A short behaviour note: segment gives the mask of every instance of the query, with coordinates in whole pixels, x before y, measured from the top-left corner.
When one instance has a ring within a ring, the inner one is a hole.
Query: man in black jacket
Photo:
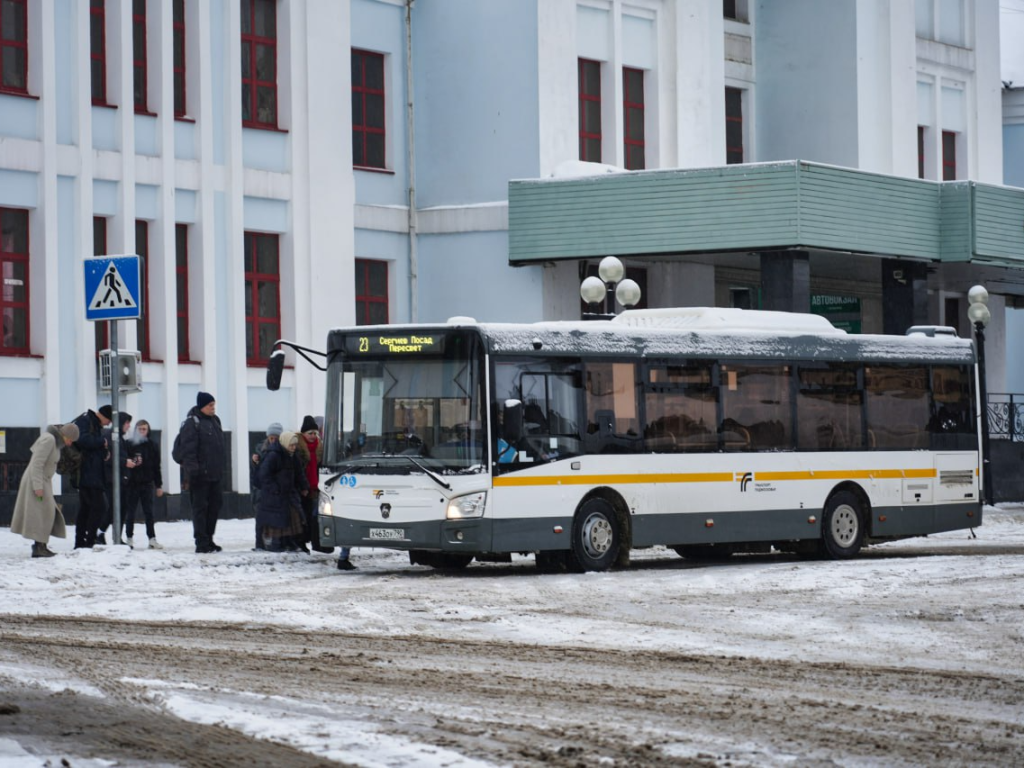
[[[75,443],[81,453],[81,464],[78,475],[79,509],[76,521],[75,548],[92,548],[95,544],[97,530],[106,512],[104,463],[108,445],[102,434],[103,428],[111,423],[112,410],[110,405],[104,405],[96,412],[89,410],[79,416],[74,422],[79,430],[79,438]]]
[[[196,405],[189,412],[181,428],[180,441],[183,478],[190,492],[196,553],[220,552],[222,548],[212,541],[222,503],[222,477],[225,465],[224,438],[220,420],[216,415],[216,400],[210,393],[198,392]]]

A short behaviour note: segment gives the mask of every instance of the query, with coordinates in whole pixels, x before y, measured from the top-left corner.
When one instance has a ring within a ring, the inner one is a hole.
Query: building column
[[[883,334],[904,335],[907,329],[914,325],[928,324],[927,267],[926,263],[905,261],[897,259],[882,259],[882,278]]]
[[[761,271],[761,309],[768,310],[806,313],[810,312],[810,273],[809,256],[806,251],[776,251],[760,253]]]

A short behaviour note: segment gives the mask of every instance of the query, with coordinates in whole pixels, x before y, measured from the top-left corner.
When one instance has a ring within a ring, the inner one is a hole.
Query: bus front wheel
[[[831,559],[847,559],[856,556],[861,548],[864,536],[864,519],[860,501],[856,495],[848,491],[842,491],[833,495],[826,505],[822,520],[822,536],[820,546],[821,554]]]
[[[611,504],[603,498],[592,498],[584,503],[574,517],[572,537],[572,552],[580,569],[584,571],[605,571],[617,561],[621,544],[621,535],[616,514]]]

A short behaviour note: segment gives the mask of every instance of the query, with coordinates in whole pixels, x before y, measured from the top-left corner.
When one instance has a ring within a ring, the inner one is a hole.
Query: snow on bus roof
[[[670,309],[628,310],[608,321],[542,321],[534,323],[490,323],[463,316],[450,318],[447,323],[419,324],[415,328],[476,328],[481,331],[491,352],[509,354],[634,356],[638,355],[730,359],[780,358],[798,360],[836,360],[973,363],[975,359],[971,340],[937,332],[933,337],[920,332],[907,336],[889,335],[849,334],[831,325],[825,317],[808,314],[725,308],[689,307]],[[412,325],[359,326],[359,332],[402,333]],[[355,329],[336,329],[344,334]]]
[[[552,321],[529,324],[477,323],[470,318],[457,318],[456,325],[476,325],[486,334],[490,351],[498,353],[638,355],[655,356],[687,356],[725,359],[777,357],[800,360],[845,360],[974,363],[974,350],[970,340],[942,334],[930,336],[919,333],[908,336],[851,334],[836,328],[823,317],[808,314],[716,308],[683,308],[626,311],[609,322]]]

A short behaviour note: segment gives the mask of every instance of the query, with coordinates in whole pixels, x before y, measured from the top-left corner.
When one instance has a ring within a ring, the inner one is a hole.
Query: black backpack
[[[172,446],[171,458],[179,465],[183,463],[182,447],[181,442],[182,438],[182,434],[189,420],[187,417],[181,424]],[[191,417],[194,421],[197,432],[199,428],[199,419],[194,415]]]

